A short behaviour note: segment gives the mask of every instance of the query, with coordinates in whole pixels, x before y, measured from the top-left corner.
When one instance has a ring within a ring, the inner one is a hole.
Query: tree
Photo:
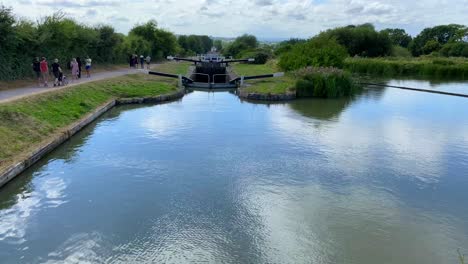
[[[356,26],[351,25],[334,29],[328,30],[319,34],[320,37],[336,39],[337,42],[345,47],[351,56],[376,57],[390,55],[392,50],[392,43],[388,34],[384,32],[377,32],[374,28],[372,24],[364,24]]]
[[[440,50],[441,46],[436,40],[430,40],[423,46],[422,50],[424,54],[429,54],[435,51],[436,51]]]
[[[299,44],[304,43],[308,40],[303,39],[293,38],[290,39],[285,41],[280,42],[278,45],[277,44],[274,50],[274,54],[277,56],[289,51],[296,45]]]
[[[430,28],[425,28],[421,33],[416,36],[410,44],[409,48],[414,56],[424,55],[430,53],[426,53],[431,49],[427,49],[428,45],[425,50],[426,43],[432,40],[437,42],[438,44],[443,45],[450,41],[460,37],[460,32],[463,32],[463,29],[467,27],[462,25],[452,24],[447,25],[442,25]],[[432,41],[432,46],[436,45]]]
[[[403,29],[398,29],[400,28],[392,29],[388,28],[381,31],[382,32],[388,34],[389,37],[393,45],[396,45],[407,48],[412,39],[412,37],[406,33],[407,32]]]
[[[258,46],[258,42],[255,36],[245,34],[241,36],[236,38],[232,43],[228,45],[224,51],[225,56],[230,56],[237,57],[241,52],[256,49]]]
[[[151,20],[146,23],[142,25],[138,25],[131,29],[129,35],[134,35],[139,36],[149,42],[151,46],[151,53],[153,57],[159,59],[166,56],[171,55],[176,52],[178,43],[177,44],[177,39],[173,33],[157,28],[157,23],[155,20]]]
[[[223,49],[223,45],[222,41],[218,39],[219,40],[215,40],[213,44],[214,46],[217,50],[217,51],[221,51]]]
[[[278,65],[283,69],[288,71],[295,70],[309,66],[324,67],[336,67],[340,68],[343,67],[345,59],[348,55],[346,48],[339,44],[335,39],[331,38],[316,37],[304,43],[297,44],[288,52],[281,55]]]

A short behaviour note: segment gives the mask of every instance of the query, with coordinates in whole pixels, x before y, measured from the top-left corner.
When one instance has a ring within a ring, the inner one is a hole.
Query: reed
[[[360,91],[361,87],[354,81],[350,74],[340,69],[329,67],[309,67],[296,71],[295,75],[297,79],[296,84],[296,97],[309,97],[332,98],[350,96]]]
[[[365,74],[389,77],[404,76],[409,76],[432,77],[437,78],[468,79],[468,60],[460,58],[433,58],[429,57],[417,58],[401,58],[389,57],[387,58],[349,58],[345,60],[345,69],[346,69],[353,73]]]

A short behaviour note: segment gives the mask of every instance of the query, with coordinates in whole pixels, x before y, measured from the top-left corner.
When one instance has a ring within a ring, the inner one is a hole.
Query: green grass
[[[153,67],[152,70],[165,73],[186,75],[188,71],[188,69],[191,64],[187,62],[166,62],[168,63],[159,64]]]
[[[468,59],[460,58],[440,58],[434,57],[406,58],[388,57],[386,58],[349,58],[345,60],[345,69],[355,73],[389,77],[404,76],[415,76],[437,78],[468,79]]]
[[[268,94],[284,94],[288,92],[294,91],[294,78],[288,74],[282,77],[253,80],[246,81],[246,86],[243,90],[249,93]],[[265,64],[261,65],[249,64],[236,64],[232,66],[234,71],[241,76],[247,76],[274,73],[279,71],[275,61],[270,61]]]
[[[164,80],[148,75],[134,74],[101,81],[93,82],[25,98],[0,105],[0,167],[16,156],[42,141],[52,134],[59,131],[91,112],[101,105],[113,98],[125,98],[134,97],[155,96],[172,92],[176,90],[175,82],[171,80]]]

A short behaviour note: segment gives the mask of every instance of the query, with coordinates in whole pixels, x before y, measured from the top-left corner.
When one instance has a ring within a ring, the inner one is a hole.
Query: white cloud
[[[253,33],[260,37],[308,37],[328,28],[350,24],[373,23],[379,28],[392,27],[404,27],[413,35],[426,27],[439,24],[458,23],[466,23],[466,15],[468,11],[468,0],[448,0],[440,1],[432,0],[412,1],[396,0],[391,2],[380,0],[277,0],[195,0],[191,1],[157,0],[120,1],[112,0],[103,1],[87,0],[47,0],[17,1],[9,0],[2,3],[8,6],[12,6],[16,14],[33,20],[56,11],[61,10],[74,17],[79,21],[90,24],[108,23],[116,27],[117,31],[125,33],[135,24],[144,22],[150,19],[156,19],[162,27],[179,34],[206,34],[216,36],[235,36],[245,33]],[[95,16],[91,10],[99,11],[99,16]],[[117,16],[118,20],[108,19]]]

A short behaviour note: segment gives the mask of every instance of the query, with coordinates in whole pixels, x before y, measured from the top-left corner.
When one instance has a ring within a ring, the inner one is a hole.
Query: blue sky
[[[62,0],[0,0],[2,4],[13,8],[15,14],[35,21],[41,17],[60,10],[79,21],[90,25],[101,24],[109,24],[114,26],[118,32],[127,33],[130,28],[137,23],[142,23],[154,18],[160,26],[177,34],[205,34],[213,36],[230,37],[237,36],[247,32],[262,38],[269,38],[310,37],[325,29],[351,24],[372,23],[379,29],[390,27],[398,27],[406,29],[410,34],[414,35],[424,28],[435,25],[452,23],[467,24],[468,20],[468,0],[421,0],[417,1],[399,0],[388,1],[378,0],[193,0],[189,1],[171,0]]]

